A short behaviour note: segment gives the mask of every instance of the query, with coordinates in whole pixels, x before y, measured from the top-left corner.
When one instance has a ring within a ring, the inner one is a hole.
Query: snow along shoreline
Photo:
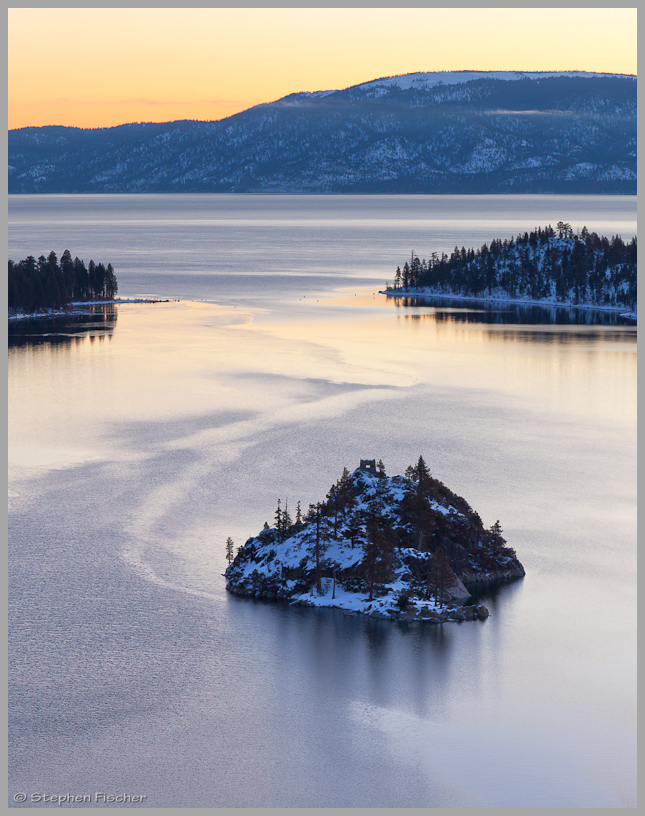
[[[89,301],[72,302],[67,308],[61,309],[51,309],[28,313],[19,312],[8,315],[8,321],[14,321],[32,319],[45,319],[54,317],[71,316],[77,316],[86,314],[89,308],[100,305],[109,305],[153,303],[163,303],[176,302],[169,299],[147,299],[143,298],[121,299],[117,299],[111,300]]]
[[[601,306],[593,304],[574,303],[570,301],[558,301],[551,299],[512,298],[501,296],[475,296],[446,293],[437,293],[428,288],[418,289],[400,289],[382,290],[378,293],[391,297],[430,297],[451,300],[459,300],[467,302],[479,302],[533,306],[573,308],[617,313],[622,316],[637,321],[637,310],[631,311],[621,306]]]
[[[442,605],[433,600],[410,602],[406,610],[397,608],[396,601],[396,593],[405,589],[407,585],[399,580],[391,585],[388,595],[370,600],[364,597],[367,593],[351,592],[334,583],[333,579],[325,578],[322,582],[322,591],[320,595],[312,588],[309,594],[305,593],[285,603],[292,606],[302,606],[337,609],[347,615],[360,614],[382,619],[437,624],[447,622],[460,622],[478,620],[484,620],[489,617],[489,610],[482,604],[462,605],[470,595],[466,591],[459,597],[457,586],[453,588],[456,597]]]

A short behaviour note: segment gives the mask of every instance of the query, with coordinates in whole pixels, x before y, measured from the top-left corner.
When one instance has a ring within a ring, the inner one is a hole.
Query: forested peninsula
[[[339,480],[331,486],[324,502],[310,505],[304,516],[298,502],[293,520],[286,504],[277,503],[274,527],[266,522],[260,534],[250,539],[233,555],[234,541],[227,539],[226,589],[233,594],[300,605],[333,607],[383,618],[426,621],[432,623],[484,619],[489,613],[485,606],[467,603],[476,587],[496,586],[524,576],[524,569],[504,538],[498,521],[487,529],[469,503],[432,476],[421,455],[415,465],[408,467],[404,476],[387,477],[383,463],[364,459],[352,474],[345,468]]]
[[[617,235],[611,238],[602,237],[584,227],[576,233],[566,222],[558,222],[555,230],[551,225],[504,240],[495,240],[476,249],[455,248],[450,256],[433,252],[428,260],[422,260],[413,252],[410,261],[397,268],[393,283],[387,285],[385,293],[392,296],[420,294],[466,297],[476,299],[501,300],[602,308],[620,308],[635,314],[637,309],[637,237],[626,243]]]
[[[67,248],[62,254],[59,262],[55,252],[51,251],[47,257],[43,255],[36,259],[32,256],[17,262],[8,260],[8,300],[9,314],[24,313],[33,313],[64,309],[74,302],[90,302],[114,299],[118,290],[117,278],[111,264],[95,263],[91,259],[88,266],[78,257],[73,258]]]

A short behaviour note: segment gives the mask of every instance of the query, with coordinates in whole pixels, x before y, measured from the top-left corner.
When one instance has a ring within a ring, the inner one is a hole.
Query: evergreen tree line
[[[556,230],[551,225],[503,241],[498,239],[475,250],[455,247],[451,255],[433,253],[428,261],[422,260],[412,252],[410,261],[397,268],[393,284],[388,290],[411,290],[424,288],[435,294],[456,294],[474,297],[497,296],[535,300],[549,299],[558,302],[603,306],[616,306],[635,309],[637,304],[637,237],[626,243],[617,235],[609,239],[583,228],[577,233],[566,222],[558,222]]]
[[[36,259],[32,256],[17,262],[8,260],[8,306],[11,311],[33,312],[42,310],[63,308],[75,301],[89,302],[97,300],[110,300],[114,298],[118,290],[117,280],[112,265],[96,264],[91,259],[88,267],[77,257],[73,259],[68,249],[63,252],[59,262],[55,252],[51,251],[47,257],[43,255]]]

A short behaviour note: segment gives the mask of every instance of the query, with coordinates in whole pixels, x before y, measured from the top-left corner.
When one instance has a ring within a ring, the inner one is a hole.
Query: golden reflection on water
[[[468,399],[492,399],[512,406],[605,419],[628,426],[636,421],[635,332],[632,328],[568,326],[515,326],[444,321],[431,310],[411,315],[387,308],[363,295],[338,310],[330,304],[319,306],[306,320],[272,323],[249,310],[225,308],[201,302],[122,306],[112,334],[75,338],[71,344],[43,344],[9,349],[9,419],[10,461],[16,465],[48,467],[95,459],[114,452],[114,440],[106,442],[108,428],[150,421],[161,422],[225,412],[240,414],[240,420],[209,432],[210,443],[238,445],[262,428],[314,421],[343,413],[370,402],[404,398],[409,389],[450,389]],[[120,456],[134,455],[125,449]]]
[[[510,327],[506,325],[453,322],[436,319],[435,312],[419,315],[392,314],[349,321],[338,320],[263,326],[257,329],[274,340],[287,341],[298,355],[307,355],[311,362],[306,369],[330,380],[402,388],[425,384],[430,386],[502,391],[545,408],[562,409],[567,402],[567,410],[633,418],[635,406],[636,333],[632,328],[539,325]]]

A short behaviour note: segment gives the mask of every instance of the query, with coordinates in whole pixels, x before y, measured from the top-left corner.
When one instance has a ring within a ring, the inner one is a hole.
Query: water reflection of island
[[[87,337],[92,341],[97,338],[101,341],[106,337],[111,337],[117,321],[117,309],[114,304],[87,305],[82,311],[70,314],[51,316],[35,316],[16,321],[8,321],[8,348],[15,347],[47,345],[69,346],[81,344]]]
[[[539,325],[544,324],[602,326],[635,325],[635,320],[616,311],[604,311],[572,306],[562,306],[476,301],[466,302],[462,299],[452,299],[444,297],[420,296],[401,296],[387,298],[388,304],[400,309],[419,307],[431,307],[437,310],[432,314],[436,322]]]

